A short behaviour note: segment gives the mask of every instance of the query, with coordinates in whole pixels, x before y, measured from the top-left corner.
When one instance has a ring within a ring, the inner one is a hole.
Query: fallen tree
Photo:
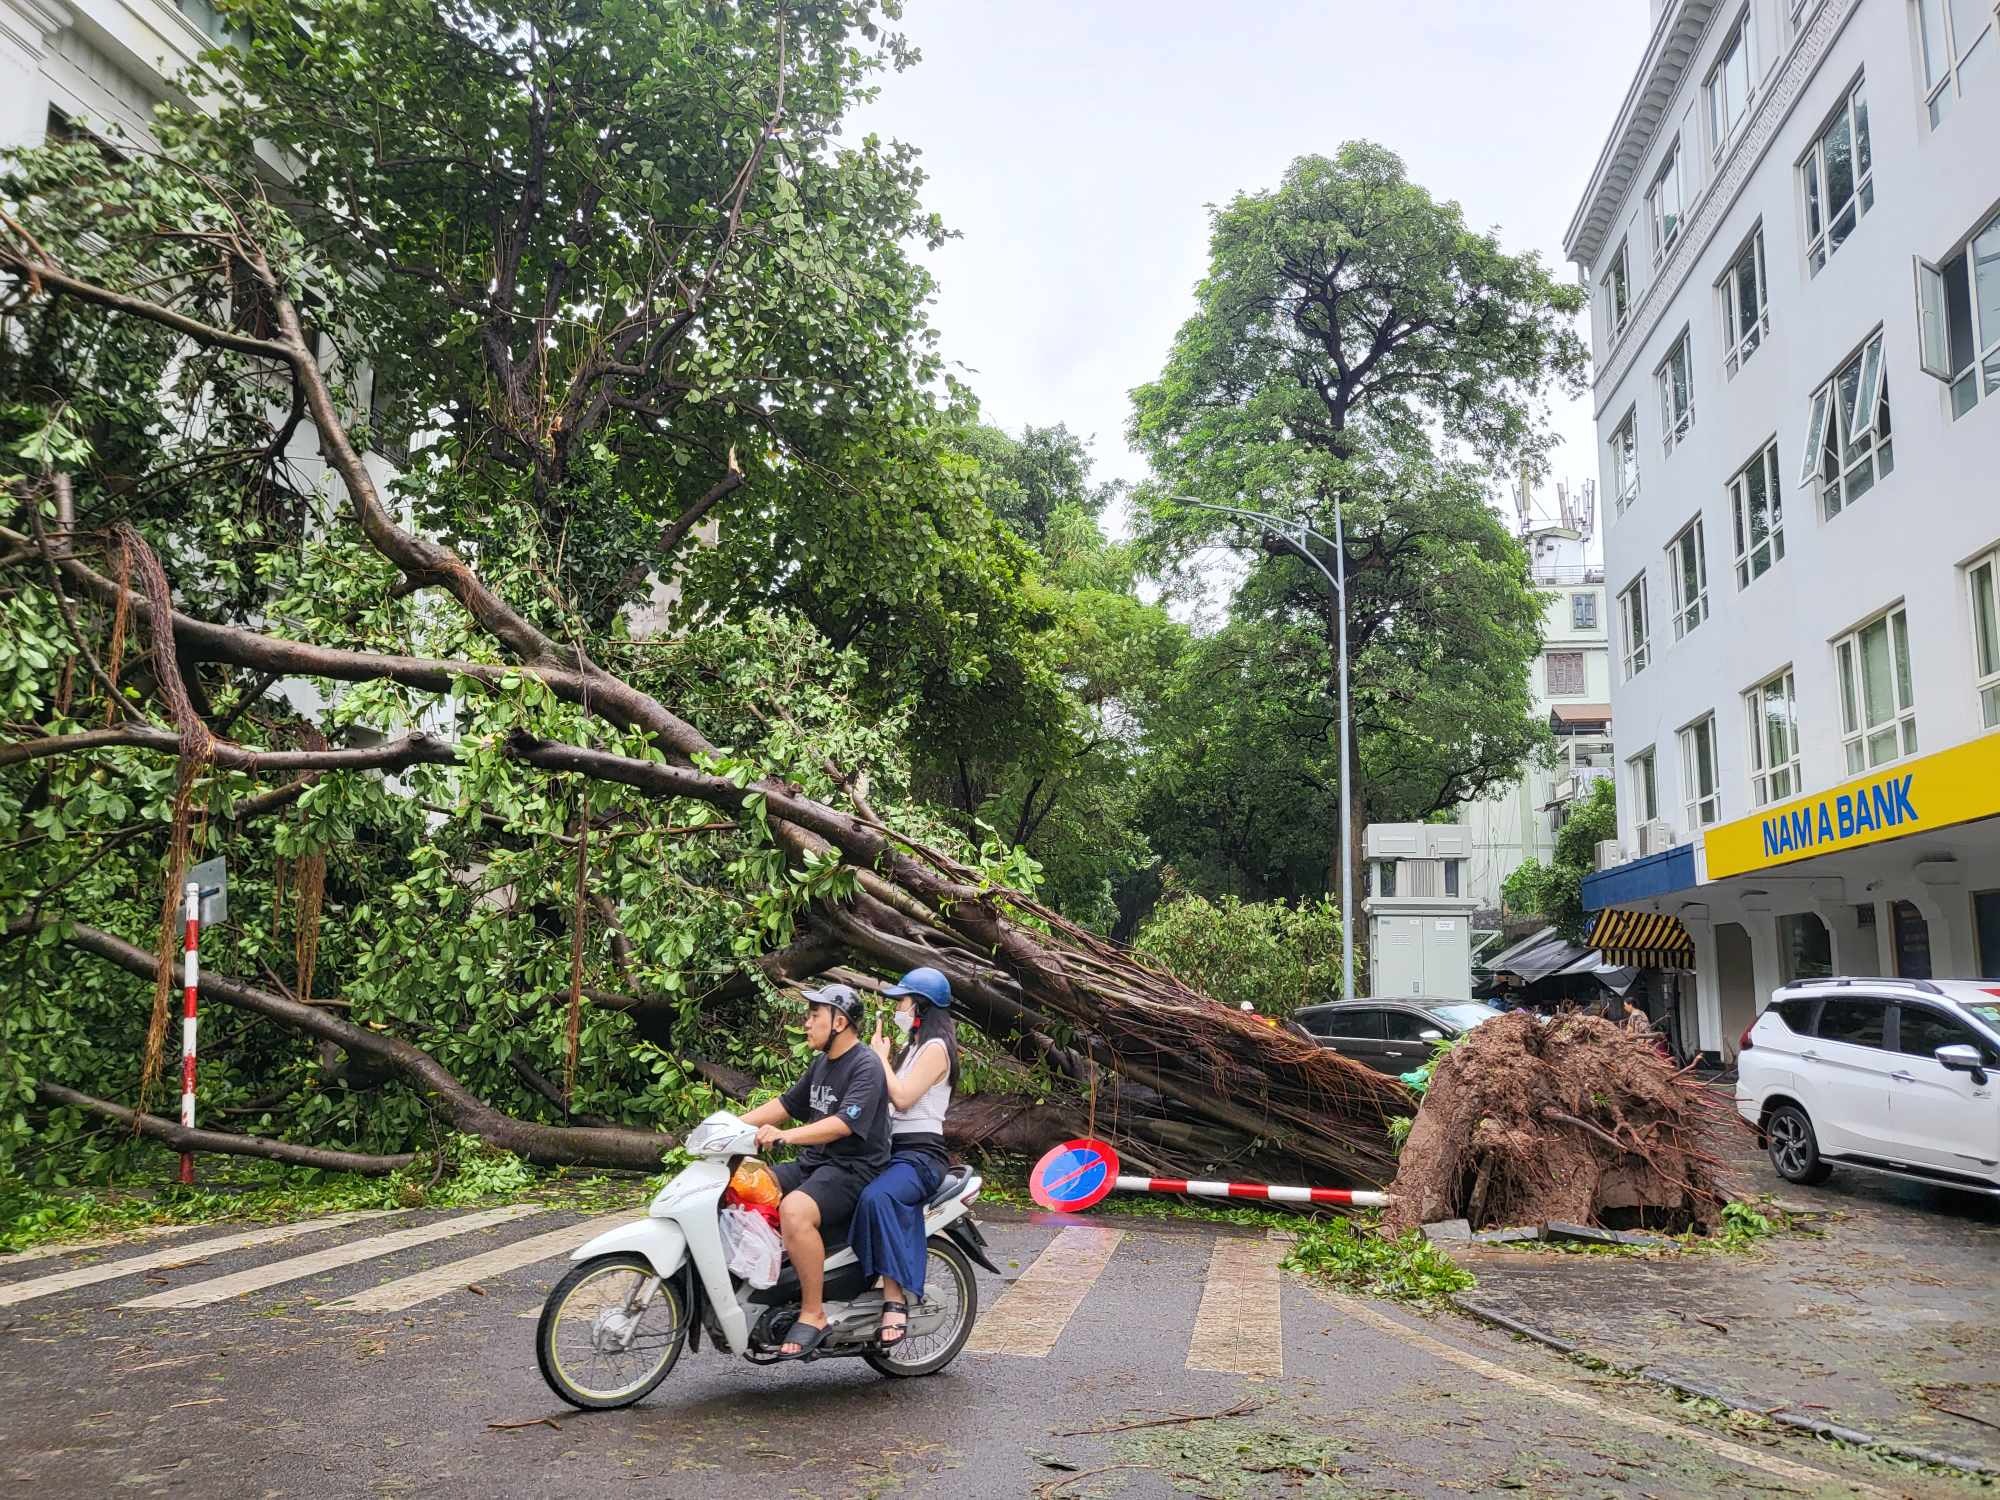
[[[1652,1042],[1600,1017],[1576,1012],[1543,1022],[1528,1011],[1516,1011],[1475,1027],[1439,1058],[1399,1160],[1385,1225],[1398,1232],[1440,1220],[1464,1218],[1476,1229],[1561,1222],[1711,1230],[1730,1195],[1720,1178],[1721,1164],[1706,1146],[1722,1108],[1704,1086],[1665,1057]]]
[[[652,1166],[666,1133],[580,1124],[568,1113],[590,1037],[659,1048],[661,1067],[722,1079],[703,1031],[778,1024],[756,1005],[833,970],[945,969],[965,1015],[1047,1085],[1048,1111],[994,1106],[973,1137],[1013,1144],[1092,1116],[1135,1160],[1170,1172],[1267,1159],[1289,1175],[1372,1185],[1394,1170],[1386,1122],[1409,1107],[1399,1085],[1217,1002],[1037,901],[1028,864],[869,786],[899,736],[848,706],[837,735],[814,730],[837,697],[787,670],[738,691],[733,660],[686,660],[761,605],[795,606],[838,651],[876,619],[907,616],[934,678],[968,677],[967,718],[985,706],[968,659],[1001,654],[997,630],[949,591],[1005,546],[938,441],[912,236],[937,236],[899,149],[837,143],[839,120],[872,68],[855,39],[877,37],[871,6],[483,7],[474,15],[353,0],[246,0],[241,19],[260,39],[186,92],[216,109],[164,114],[158,150],[59,141],[16,162],[0,253],[30,418],[0,413],[31,472],[12,476],[0,550],[15,618],[39,627],[0,754],[19,849],[62,832],[67,804],[92,808],[109,847],[144,846],[116,913],[86,854],[2,906],[18,945],[75,945],[154,985],[146,1075],[160,1056],[181,864],[227,817],[272,812],[279,829],[254,864],[271,919],[235,935],[246,967],[203,988],[256,1023],[229,1042],[281,1070],[303,1037],[346,1058],[345,1100],[419,1100],[458,1127],[538,1160]],[[702,600],[681,659],[625,630],[646,578],[679,576]],[[327,851],[394,870],[393,890],[346,889],[338,955],[318,941]],[[443,435],[390,485],[363,455],[434,421]],[[428,901],[431,925],[364,932],[354,910]],[[360,970],[368,982],[345,1020],[315,990]],[[646,908],[650,882],[688,887],[676,929]],[[691,540],[716,519],[741,543],[727,558],[699,556]],[[438,947],[406,954],[427,982],[389,995],[399,942]],[[511,1066],[510,1048],[555,1033],[557,1062]],[[476,1088],[438,1057],[478,1050],[489,1081]],[[819,553],[816,542],[860,534],[876,550]],[[663,851],[708,843],[716,852],[676,866]],[[311,444],[327,479],[298,474]]]

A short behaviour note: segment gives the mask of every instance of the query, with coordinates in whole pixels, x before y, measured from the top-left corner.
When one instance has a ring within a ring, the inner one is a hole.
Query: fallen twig
[[[1147,1465],[1127,1462],[1112,1464],[1063,1476],[1043,1483],[1033,1492],[1037,1500],[1056,1500],[1064,1488],[1073,1483],[1108,1472],[1150,1467]]]
[[[1052,1436],[1098,1436],[1169,1425],[1182,1425],[1202,1421],[1226,1419],[1246,1415],[1270,1404],[1270,1401],[1251,1401],[1247,1400],[1227,1409],[1210,1413],[1180,1414],[1120,1424],[1057,1432],[1052,1432]]]
[[[559,1432],[562,1428],[557,1421],[548,1417],[539,1417],[518,1421],[492,1421],[486,1424],[489,1429],[502,1430],[516,1430],[540,1425],[544,1425]]]
[[[2000,1424],[1979,1416],[1950,1407],[1928,1396],[1924,1396],[1924,1403],[1945,1414],[1995,1430],[2000,1430]]]

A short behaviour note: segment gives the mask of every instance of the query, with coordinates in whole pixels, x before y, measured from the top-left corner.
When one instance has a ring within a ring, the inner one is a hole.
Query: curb
[[[1842,1442],[1906,1460],[1950,1468],[1981,1476],[2000,1476],[2000,1464],[1873,1435],[1814,1416],[1791,1411],[1783,1401],[1750,1402],[1692,1378],[1655,1367],[1631,1367],[1607,1360],[1580,1346],[1454,1293],[1450,1303],[1462,1314],[1555,1351],[1565,1357],[1589,1359],[1625,1377],[1647,1380],[1684,1396],[1714,1401],[1741,1413],[1758,1416],[1814,1437]]]

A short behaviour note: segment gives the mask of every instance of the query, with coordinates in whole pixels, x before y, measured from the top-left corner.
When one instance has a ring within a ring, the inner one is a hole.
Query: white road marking
[[[1319,1293],[1348,1316],[1377,1328],[1398,1340],[1496,1383],[1505,1384],[1590,1415],[1596,1419],[1700,1447],[1721,1458],[1818,1491],[1830,1486],[1844,1486],[1853,1493],[1893,1499],[1894,1493],[1842,1475],[1800,1464],[1693,1428],[1618,1407],[1592,1397],[1510,1369],[1442,1343],[1351,1298],[1323,1291]]]
[[[623,1213],[594,1219],[502,1246],[434,1269],[418,1272],[322,1305],[321,1311],[400,1312],[484,1279],[572,1252],[599,1234],[633,1221],[637,1215],[629,1210]]]
[[[348,1243],[303,1256],[276,1261],[230,1275],[209,1279],[119,1304],[125,1309],[181,1309],[199,1307],[453,1236],[547,1211],[545,1205],[524,1203],[439,1221]]]
[[[1047,1357],[1078,1306],[1102,1272],[1125,1234],[1122,1230],[1074,1226],[1064,1228],[1004,1293],[991,1312],[979,1320],[966,1346],[968,1351],[1030,1357]]]
[[[181,1225],[156,1225],[136,1228],[116,1234],[40,1246],[9,1254],[0,1254],[0,1269],[15,1265],[53,1257],[112,1248],[121,1248],[145,1240],[186,1233],[191,1226]]]
[[[244,1248],[280,1242],[403,1210],[346,1212],[305,1221],[240,1232],[211,1239],[183,1243],[144,1254],[65,1272],[0,1286],[0,1306],[16,1304],[135,1273]]]
[[[1275,1377],[1283,1374],[1280,1264],[1289,1245],[1264,1237],[1219,1236],[1215,1240],[1186,1363],[1186,1368]]]

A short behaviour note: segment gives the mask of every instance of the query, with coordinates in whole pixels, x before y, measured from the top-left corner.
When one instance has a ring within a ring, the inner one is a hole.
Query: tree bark
[[[44,1081],[35,1084],[36,1095],[46,1103],[81,1109],[94,1115],[135,1126],[138,1132],[180,1150],[256,1157],[294,1165],[369,1175],[387,1175],[418,1160],[418,1153],[377,1155],[336,1150],[236,1134],[187,1127],[151,1114],[139,1114],[129,1108]]]

